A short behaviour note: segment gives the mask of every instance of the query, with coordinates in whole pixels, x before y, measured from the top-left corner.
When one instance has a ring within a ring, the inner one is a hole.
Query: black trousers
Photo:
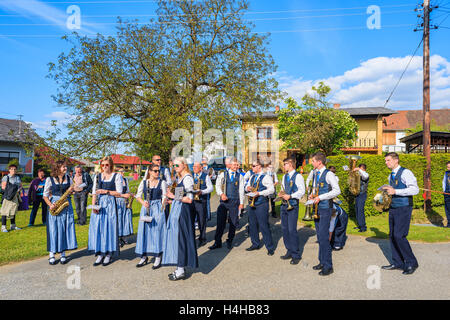
[[[32,206],[32,210],[30,214],[29,224],[32,225],[34,225],[36,216],[40,205],[42,204],[42,223],[44,224],[46,223],[47,213],[48,206],[47,205],[43,199],[43,196],[36,196],[36,199],[33,200]]]
[[[220,244],[222,243],[222,237],[227,221],[229,221],[228,242],[232,242],[235,236],[235,232],[239,225],[239,209],[240,199],[228,199],[226,202],[221,200],[219,206],[217,210],[217,225],[215,237],[215,243]],[[229,219],[226,218],[229,214]]]
[[[207,199],[203,199],[199,201],[194,200],[193,202],[193,206],[194,218],[193,220],[194,222],[196,217],[199,227],[200,234],[199,239],[201,241],[205,240],[206,242],[206,235],[207,213]]]

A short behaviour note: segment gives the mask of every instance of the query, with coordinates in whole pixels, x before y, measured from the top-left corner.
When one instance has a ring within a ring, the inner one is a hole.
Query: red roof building
[[[151,164],[151,162],[144,160],[137,156],[132,156],[117,154],[112,154],[111,156],[113,160],[114,165],[117,166],[123,167],[125,170],[130,171],[135,171],[139,172],[143,171],[147,169],[147,166]],[[93,162],[97,165],[99,164],[99,160]]]

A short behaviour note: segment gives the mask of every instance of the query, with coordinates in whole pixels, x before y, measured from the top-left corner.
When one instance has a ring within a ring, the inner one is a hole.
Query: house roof
[[[423,110],[402,110],[395,114],[388,116],[383,119],[383,130],[393,130],[397,131],[404,130],[415,127],[417,123],[423,123]],[[431,121],[437,125],[442,126],[447,125],[450,121],[450,109],[439,109],[431,110]]]
[[[408,142],[413,143],[417,143],[422,144],[423,140],[423,131],[420,131],[404,137],[400,139],[401,142],[406,143]],[[450,139],[450,132],[443,132],[431,131],[430,134],[431,138],[444,139]]]
[[[13,142],[32,142],[33,138],[36,138],[37,136],[33,129],[31,129],[29,125],[25,122],[21,120],[16,120],[0,118],[0,141]]]
[[[140,165],[138,164],[148,165],[152,163],[143,159],[141,163],[141,159],[137,156],[130,156],[118,154],[115,154],[111,155],[113,161],[115,165]],[[99,159],[93,162],[95,163],[99,163]]]
[[[348,112],[352,117],[357,118],[375,118],[380,115],[385,116],[391,115],[396,113],[396,111],[387,108],[379,107],[363,107],[359,108],[344,108],[336,109]],[[268,111],[270,112],[261,112],[259,117],[263,119],[277,118],[277,113]],[[250,112],[248,113],[243,113],[240,119],[249,118],[256,118],[258,114],[257,112]]]

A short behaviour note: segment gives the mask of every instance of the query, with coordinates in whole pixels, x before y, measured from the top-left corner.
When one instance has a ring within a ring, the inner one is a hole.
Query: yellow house
[[[246,138],[244,146],[243,164],[247,166],[254,160],[259,159],[265,162],[269,161],[273,163],[278,163],[280,169],[282,165],[283,158],[291,157],[296,159],[297,167],[308,163],[308,156],[295,149],[281,150],[282,142],[278,137],[278,122],[276,112],[262,112],[258,117],[256,113],[248,113],[241,116],[242,126],[244,132],[254,131],[254,135],[253,140]],[[348,112],[356,121],[359,127],[358,136],[357,140],[353,144],[341,149],[346,154],[382,154],[383,130],[383,117],[397,113],[390,109],[380,107],[364,108],[344,108],[340,109],[340,104],[334,104],[334,108]]]

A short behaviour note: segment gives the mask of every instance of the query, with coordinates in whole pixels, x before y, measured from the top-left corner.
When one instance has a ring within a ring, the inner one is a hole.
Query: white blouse
[[[147,183],[147,187],[148,189],[152,189],[156,188],[159,183],[159,180],[155,187],[151,188],[150,187],[150,180],[146,180],[148,179],[141,181],[138,187],[138,192],[137,190],[136,198],[140,198],[143,199],[144,183]],[[166,198],[167,184],[165,181],[162,181],[161,184],[162,193],[162,197],[163,199]]]
[[[51,177],[47,177],[45,181],[43,196],[47,197],[48,198],[50,196],[52,184],[51,180]],[[59,185],[58,178],[53,178],[55,184],[58,185]],[[73,180],[69,177],[69,184],[71,185],[73,184]],[[65,178],[62,184],[68,183],[67,182],[66,178]]]
[[[116,192],[122,194],[123,189],[123,185],[122,178],[121,174],[117,173],[116,175],[115,182]],[[92,194],[95,194],[97,189],[97,183],[98,175],[99,174],[95,175],[94,180],[92,192]],[[107,182],[113,181],[112,180],[115,174],[112,174],[110,178],[108,180],[102,179],[102,181]]]

